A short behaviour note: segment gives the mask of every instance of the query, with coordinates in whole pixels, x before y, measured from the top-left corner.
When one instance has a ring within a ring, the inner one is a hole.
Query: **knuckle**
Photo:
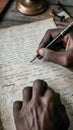
[[[38,84],[42,82],[43,80],[38,79],[34,81],[33,84]]]
[[[15,109],[18,105],[19,101],[15,101],[13,104],[13,105]]]
[[[46,35],[47,34],[51,33],[51,29],[49,29],[46,31]]]
[[[35,91],[36,93],[39,88],[42,81],[43,80],[38,79],[34,81],[33,84],[33,88]]]
[[[15,111],[15,112],[20,110],[22,106],[22,101],[15,101],[13,104],[13,111]]]
[[[43,96],[48,87],[47,83],[45,81],[38,79],[39,80],[35,80],[33,84],[34,87],[33,88],[35,92],[36,93],[41,94],[39,95]]]
[[[23,90],[22,94],[25,95],[26,98],[29,94],[29,97],[32,93],[32,87],[25,87]]]
[[[40,79],[38,79],[34,81],[33,84],[35,87],[36,88],[38,86],[42,86],[43,85],[44,86],[48,84],[44,81]]]
[[[25,87],[23,90],[23,95],[24,93],[27,94],[28,92],[30,87]]]
[[[23,97],[23,101],[26,101],[27,102],[31,100],[32,94],[32,87],[28,87],[24,88],[22,93]]]
[[[17,109],[19,104],[19,101],[15,101],[13,104],[13,109]]]
[[[36,107],[37,109],[42,106],[42,103],[40,99],[35,102],[32,102],[32,107],[30,107],[35,109]]]

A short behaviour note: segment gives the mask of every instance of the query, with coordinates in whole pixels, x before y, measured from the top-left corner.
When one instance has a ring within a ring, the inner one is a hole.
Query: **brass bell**
[[[48,7],[48,3],[47,0],[18,0],[17,3],[17,8],[19,11],[20,12],[23,14],[28,15],[35,15],[41,13]]]

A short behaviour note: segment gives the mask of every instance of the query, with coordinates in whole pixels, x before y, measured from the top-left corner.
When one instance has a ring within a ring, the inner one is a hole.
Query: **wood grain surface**
[[[6,6],[9,1],[10,0],[0,0],[0,13],[2,13],[2,12]]]

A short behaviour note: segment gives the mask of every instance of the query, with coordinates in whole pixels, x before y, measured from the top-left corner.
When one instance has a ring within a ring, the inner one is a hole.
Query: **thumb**
[[[66,51],[62,52],[57,52],[46,48],[42,48],[39,50],[39,54],[46,60],[60,65],[66,67],[70,65],[72,63],[73,59],[73,50]]]
[[[51,50],[46,48],[41,48],[40,50],[39,48],[39,53],[45,60],[50,61],[51,61],[54,56],[53,52],[54,53],[55,52]]]

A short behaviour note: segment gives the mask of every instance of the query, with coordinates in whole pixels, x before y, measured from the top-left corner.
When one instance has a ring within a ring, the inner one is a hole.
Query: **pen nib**
[[[30,63],[34,61],[37,57],[37,56],[33,58],[30,62]]]

